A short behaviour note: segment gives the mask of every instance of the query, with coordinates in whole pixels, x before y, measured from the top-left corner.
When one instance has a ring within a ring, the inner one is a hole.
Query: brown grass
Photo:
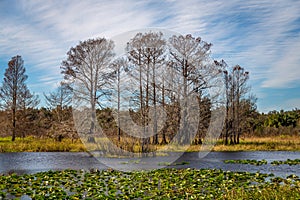
[[[296,135],[292,136],[282,135],[281,136],[267,137],[250,137],[241,139],[240,144],[236,145],[230,145],[224,146],[226,145],[220,144],[216,145],[213,149],[215,151],[300,151],[300,136],[296,136]]]

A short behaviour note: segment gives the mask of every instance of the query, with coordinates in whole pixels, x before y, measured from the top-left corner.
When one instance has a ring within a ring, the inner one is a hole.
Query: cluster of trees
[[[200,38],[196,38],[189,34],[185,36],[177,35],[167,38],[160,32],[149,32],[147,33],[138,33],[127,43],[126,54],[120,57],[115,58],[113,41],[102,38],[87,40],[70,49],[67,59],[62,62],[61,68],[67,82],[72,89],[78,105],[81,105],[77,120],[81,120],[79,133],[87,137],[87,142],[95,142],[95,137],[100,137],[102,130],[97,130],[96,119],[96,106],[105,107],[105,98],[115,103],[112,108],[112,115],[116,116],[118,130],[114,133],[119,143],[122,138],[134,137],[139,141],[142,153],[148,151],[149,144],[167,144],[179,133],[180,137],[176,139],[179,144],[201,143],[211,121],[211,112],[221,107],[226,107],[226,113],[225,144],[229,144],[229,138],[231,144],[237,144],[242,131],[243,120],[252,112],[248,110],[253,108],[251,99],[245,99],[249,89],[246,84],[249,74],[242,67],[236,66],[232,68],[228,67],[224,61],[212,61],[210,54],[211,44],[204,41]],[[226,85],[226,104],[220,100],[222,92],[217,93],[219,81]],[[130,102],[129,113],[122,109],[124,102]],[[89,110],[90,115],[83,115],[84,109]],[[166,117],[165,124],[159,124]],[[160,112],[161,108],[165,112]],[[90,124],[85,122],[90,120]]]
[[[27,86],[26,81],[28,77],[24,66],[24,62],[21,56],[18,55],[11,58],[5,71],[3,82],[0,88],[0,102],[1,110],[0,114],[1,122],[1,135],[6,135],[11,132],[12,140],[13,142],[17,136],[24,137],[27,135],[48,136],[56,137],[57,134],[53,133],[53,131],[57,131],[60,133],[70,129],[70,127],[67,128],[62,122],[69,124],[73,124],[65,121],[70,121],[71,117],[71,109],[69,105],[71,101],[71,92],[66,85],[62,85],[55,91],[48,95],[44,95],[49,108],[43,108],[37,109],[37,107],[40,102],[39,97],[31,92],[30,91]],[[71,129],[70,131],[73,136],[75,131]]]
[[[239,65],[229,67],[224,60],[218,61],[213,61],[210,56],[211,44],[189,34],[185,36],[177,35],[167,38],[160,32],[137,33],[127,44],[124,55],[116,58],[114,51],[114,42],[104,38],[91,39],[81,42],[67,52],[67,59],[62,62],[61,71],[64,76],[64,80],[56,90],[48,94],[43,94],[48,108],[37,108],[39,101],[38,96],[31,93],[26,85],[27,76],[21,56],[15,56],[9,61],[0,90],[1,106],[1,134],[11,132],[13,141],[18,136],[32,135],[57,137],[61,139],[64,136],[77,137],[72,116],[72,108],[75,119],[80,125],[75,126],[79,135],[83,135],[91,144],[103,133],[116,143],[121,144],[124,139],[131,138],[140,144],[142,152],[148,152],[150,144],[167,144],[178,134],[177,142],[181,144],[201,144],[212,120],[212,112],[219,108],[225,108],[226,112],[224,127],[221,136],[225,144],[238,144],[242,133],[251,133],[263,126],[269,127],[291,126],[296,127],[299,120],[299,110],[291,112],[276,112],[266,115],[256,112],[256,97],[249,95],[250,88],[247,82],[249,78],[249,72]],[[224,95],[220,89],[220,82],[224,87]],[[98,129],[100,123],[102,130]]]
[[[238,144],[241,136],[242,132],[245,132],[247,118],[254,114],[256,111],[256,98],[250,95],[251,96],[246,97],[246,95],[249,95],[250,87],[247,85],[247,81],[249,78],[249,72],[242,67],[237,65],[231,68],[230,69],[224,60],[220,61],[221,62],[215,61],[215,65],[222,67],[224,70],[222,72],[224,76],[226,92],[226,114],[225,125],[224,130],[222,135],[224,139],[224,145],[231,144]]]

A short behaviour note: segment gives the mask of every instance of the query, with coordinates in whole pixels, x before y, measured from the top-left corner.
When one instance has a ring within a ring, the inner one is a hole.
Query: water
[[[283,160],[300,158],[300,152],[282,151],[254,151],[250,152],[211,152],[202,159],[198,152],[188,153],[184,153],[175,163],[186,162],[189,164],[182,165],[170,166],[168,167],[185,168],[194,168],[198,169],[202,168],[211,169],[218,169],[234,171],[242,171],[268,173],[272,173],[277,176],[286,177],[287,175],[294,174],[300,176],[300,166],[298,165],[291,166],[287,165],[283,165],[273,166],[269,163],[275,160]],[[20,153],[0,153],[0,173],[10,173],[14,172],[19,174],[30,173],[34,173],[44,171],[53,170],[74,169],[78,170],[83,169],[89,170],[95,168],[102,170],[103,169],[107,169],[108,167],[100,162],[95,158],[84,152],[78,152],[74,153],[68,152],[22,152]],[[166,157],[157,157],[154,162],[148,159],[137,159],[138,162],[128,162],[128,159],[124,159],[104,158],[110,161],[110,163],[114,163],[125,170],[132,168],[138,168],[141,166],[146,166],[152,168],[159,168],[159,163],[164,161]],[[230,160],[233,159],[251,159],[260,160],[264,159],[268,161],[268,164],[259,166],[238,164],[225,164],[222,160]],[[176,152],[169,155],[172,156],[176,156]]]

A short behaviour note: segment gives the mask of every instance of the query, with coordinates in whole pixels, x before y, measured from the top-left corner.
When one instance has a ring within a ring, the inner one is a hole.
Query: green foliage
[[[296,127],[298,119],[300,118],[300,115],[298,111],[297,110],[291,111],[286,111],[281,110],[280,112],[276,111],[273,111],[268,114],[270,116],[265,120],[264,125],[264,126],[269,127],[275,127],[277,128],[281,126],[285,126],[285,127],[289,126]]]

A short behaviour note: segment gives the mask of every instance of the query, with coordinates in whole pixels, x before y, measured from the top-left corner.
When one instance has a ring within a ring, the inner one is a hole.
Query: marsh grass
[[[32,137],[18,138],[13,142],[12,142],[10,137],[6,137],[4,138],[0,138],[0,152],[75,152],[86,151],[85,147],[84,146],[81,142],[81,141],[77,139],[75,140],[68,139],[64,139],[60,142],[50,138],[34,138]]]
[[[234,145],[224,145],[219,142],[215,147],[214,145],[213,151],[300,151],[300,136],[296,135],[291,136],[287,136],[283,135],[284,136],[264,137],[249,137],[241,139],[240,144]]]
[[[86,144],[84,145],[80,139],[73,139],[65,138],[60,142],[50,138],[35,138],[30,136],[23,138],[17,138],[15,142],[12,142],[10,137],[0,137],[0,152],[46,152],[55,151],[76,152],[85,151],[100,150],[111,149],[109,142],[113,142],[117,148],[118,147],[130,152],[141,152],[141,145],[136,139],[130,138],[123,138],[120,143],[113,138],[96,138],[96,144]],[[212,149],[214,151],[288,151],[300,151],[300,135],[295,135],[293,136],[285,136],[263,137],[248,137],[240,139],[240,144],[234,145],[223,145],[220,139]],[[196,152],[201,150],[201,145],[168,145],[167,149],[164,145],[149,145],[149,150],[159,152],[157,153],[172,152]]]

